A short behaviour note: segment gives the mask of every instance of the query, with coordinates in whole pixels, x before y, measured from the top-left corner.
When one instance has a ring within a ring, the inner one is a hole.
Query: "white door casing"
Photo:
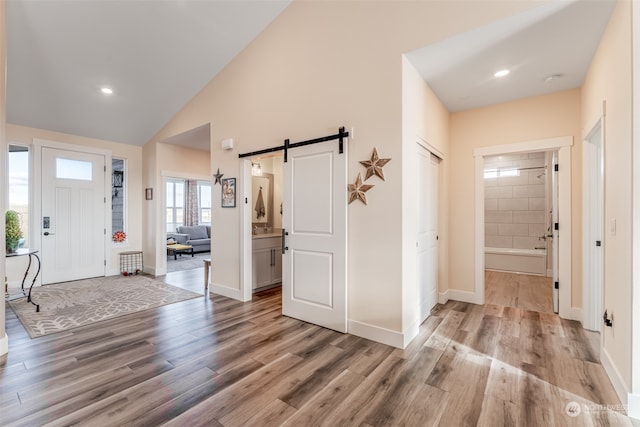
[[[283,274],[282,287],[283,315],[288,316],[342,332],[347,332],[346,252],[347,226],[346,200],[347,196],[347,161],[346,146],[343,154],[339,153],[337,142],[325,142],[288,150],[288,161],[283,164],[283,227],[286,233],[282,261]]]
[[[559,208],[558,175],[558,171],[556,170],[559,166],[558,161],[558,153],[554,151],[552,155],[552,166],[553,170],[551,171],[552,181],[552,222],[551,227],[552,231],[552,235],[553,285],[553,307],[554,313],[559,313],[559,289],[554,285],[559,282],[559,231],[555,226],[555,224],[559,224]]]
[[[41,237],[42,283],[46,284],[101,276],[105,276],[105,241],[106,237],[105,218],[105,157],[101,155],[43,147],[41,160],[42,198],[42,220],[40,226]]]

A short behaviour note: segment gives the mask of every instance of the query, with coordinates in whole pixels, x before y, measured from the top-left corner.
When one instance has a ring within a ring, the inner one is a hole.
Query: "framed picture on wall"
[[[221,184],[222,188],[221,193],[221,208],[236,208],[236,178],[226,178],[221,180]]]

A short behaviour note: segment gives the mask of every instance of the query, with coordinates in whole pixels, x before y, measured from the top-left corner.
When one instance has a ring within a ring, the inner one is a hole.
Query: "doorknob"
[[[47,231],[43,233],[45,235],[43,236],[55,235],[55,233],[51,233]]]

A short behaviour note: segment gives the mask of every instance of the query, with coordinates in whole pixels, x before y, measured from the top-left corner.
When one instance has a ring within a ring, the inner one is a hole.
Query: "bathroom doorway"
[[[251,233],[252,295],[273,288],[282,288],[282,252],[283,186],[283,155],[274,155],[276,156],[251,158],[251,182],[250,191],[251,199],[246,201],[250,205],[251,215]]]
[[[530,152],[498,154],[484,157],[483,177],[484,193],[484,231],[485,303],[549,313],[557,312],[554,302],[554,268],[557,251],[556,239],[554,235],[557,212],[557,181],[554,176],[557,159],[557,151],[534,151]]]

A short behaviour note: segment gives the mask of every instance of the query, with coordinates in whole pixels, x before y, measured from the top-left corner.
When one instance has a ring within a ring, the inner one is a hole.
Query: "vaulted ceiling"
[[[79,1],[42,0],[14,0],[7,3],[8,72],[7,119],[10,123],[142,146],[174,115],[288,6],[289,1],[206,1],[184,0],[145,1],[107,0]],[[458,111],[580,86],[615,4],[614,0],[550,1],[528,11],[411,52],[406,55],[450,111]],[[204,132],[203,128],[166,142],[185,145]],[[492,76],[498,69],[509,69],[511,74],[501,79]],[[111,88],[114,94],[104,95],[99,91],[104,86]]]

